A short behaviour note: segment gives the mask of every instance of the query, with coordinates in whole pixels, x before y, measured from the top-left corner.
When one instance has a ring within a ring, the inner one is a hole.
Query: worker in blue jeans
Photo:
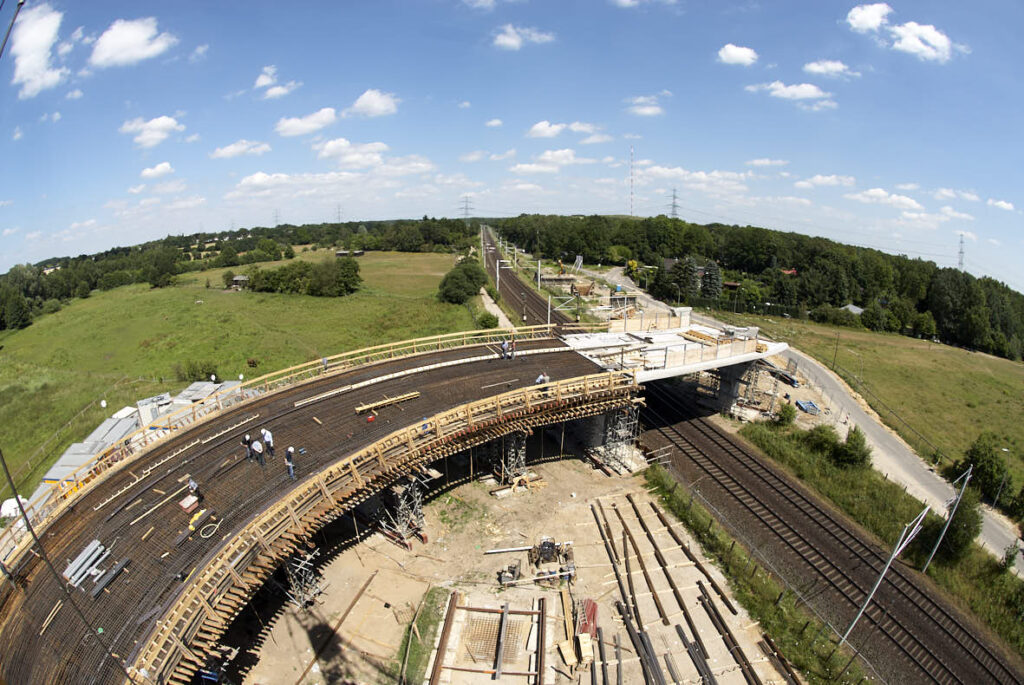
[[[285,453],[285,463],[287,467],[289,476],[291,480],[296,480],[294,473],[294,447],[289,446]]]

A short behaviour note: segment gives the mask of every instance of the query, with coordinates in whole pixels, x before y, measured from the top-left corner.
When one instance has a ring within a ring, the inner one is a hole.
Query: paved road
[[[891,480],[905,486],[908,492],[938,511],[944,511],[954,492],[950,484],[925,463],[908,445],[886,427],[872,414],[868,414],[851,394],[850,390],[829,370],[800,351],[791,348],[781,356],[798,360],[798,370],[810,383],[824,391],[836,405],[832,410],[838,414],[845,413],[853,423],[861,427],[874,452],[874,466]],[[982,505],[983,524],[979,542],[990,552],[1001,558],[1005,549],[1018,539],[1018,529],[1008,518],[990,507]],[[585,269],[581,272],[592,278],[599,278],[637,292],[639,301],[647,308],[668,311],[670,307],[639,290],[634,282],[625,276],[620,266],[603,273]],[[1024,553],[1020,553],[1014,571],[1024,578]],[[695,313],[692,320],[718,326],[722,323]]]

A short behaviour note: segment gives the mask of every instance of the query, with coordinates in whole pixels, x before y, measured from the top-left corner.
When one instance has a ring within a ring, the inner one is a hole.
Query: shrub
[[[216,375],[216,367],[214,362],[206,360],[199,361],[195,360],[188,360],[175,364],[173,369],[177,380],[191,382],[208,380],[212,375]]]
[[[803,436],[804,443],[813,451],[831,460],[834,460],[834,455],[841,445],[838,435],[832,426],[825,424],[819,424],[806,432]]]
[[[867,444],[864,434],[857,426],[853,426],[848,433],[845,442],[838,446],[833,452],[833,459],[837,465],[848,467],[863,467],[870,464],[871,456],[871,447]]]
[[[481,329],[488,329],[497,328],[499,324],[499,320],[498,317],[488,312],[486,312],[480,316],[477,321],[477,326]]]
[[[222,277],[225,289],[232,286],[234,278],[236,274],[230,270],[228,270],[223,273]]]
[[[979,503],[979,494],[974,489],[969,488],[965,491],[935,557],[945,563],[954,563],[965,557],[969,551],[973,542],[981,530],[982,521]],[[945,523],[942,519],[929,518],[921,535],[921,548],[926,555],[934,545]]]
[[[467,258],[458,263],[454,268],[445,275],[439,286],[438,296],[441,301],[456,304],[463,304],[479,292],[480,288],[486,283],[487,277],[481,266],[476,260]]]
[[[774,420],[774,424],[781,427],[789,426],[794,423],[797,415],[797,409],[791,404],[786,403],[781,405]]]

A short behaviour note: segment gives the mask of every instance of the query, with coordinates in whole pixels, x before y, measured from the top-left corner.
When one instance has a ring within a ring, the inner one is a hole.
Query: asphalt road
[[[815,386],[823,390],[834,402],[833,412],[837,414],[845,413],[851,421],[862,429],[875,454],[874,467],[895,482],[906,486],[908,492],[930,506],[933,510],[942,512],[954,495],[954,489],[905,443],[872,415],[865,411],[843,383],[829,370],[808,356],[792,347],[781,356],[798,360],[798,372]],[[1018,529],[1008,518],[986,505],[982,505],[983,525],[978,541],[989,551],[1001,559],[1005,549],[1019,539]],[[601,279],[634,291],[638,286],[626,276],[620,266],[603,273],[582,270],[588,277]],[[645,308],[669,311],[669,306],[637,290],[639,300]],[[709,325],[722,326],[721,322],[695,313],[692,317],[695,322],[706,321]],[[1024,578],[1024,552],[1018,554],[1018,560],[1014,571]]]

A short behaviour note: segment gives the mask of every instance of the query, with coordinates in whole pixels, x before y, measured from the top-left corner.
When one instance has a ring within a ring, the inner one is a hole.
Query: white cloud
[[[136,134],[133,141],[142,148],[150,148],[159,144],[168,138],[172,132],[185,130],[185,126],[177,122],[175,118],[164,115],[147,121],[140,117],[124,122],[118,131],[125,134],[132,133]]]
[[[369,117],[375,117],[389,115],[396,113],[398,103],[402,101],[390,93],[384,93],[376,89],[368,89],[348,108],[342,112],[342,116],[346,117],[355,115]]]
[[[138,194],[144,191],[147,186],[144,184],[140,184],[138,185],[129,187],[127,190],[128,193],[133,194]]]
[[[206,203],[206,199],[200,196],[192,196],[190,197],[176,200],[166,205],[166,209],[170,211],[176,210],[191,209],[204,205]]]
[[[543,191],[543,188],[539,185],[532,183],[516,183],[509,186],[507,186],[513,190],[523,192],[538,192]]]
[[[557,173],[559,169],[558,165],[552,164],[528,163],[521,163],[513,166],[509,169],[512,173],[523,174],[546,173]]]
[[[462,101],[456,106],[461,109],[467,109],[471,107],[471,103],[468,101]]]
[[[204,60],[210,46],[207,44],[203,44],[197,46],[189,56],[189,61],[192,63],[197,63]]]
[[[498,118],[493,118],[484,123],[486,127],[501,127],[503,124],[502,120]]]
[[[153,206],[162,202],[160,198],[151,197],[149,198],[145,198],[139,201],[139,207],[144,207]]]
[[[145,179],[153,179],[174,173],[174,170],[170,163],[165,161],[158,164],[152,167],[143,169],[140,176]]]
[[[714,196],[734,195],[746,192],[747,188],[745,181],[752,172],[741,173],[737,172],[714,170],[710,172],[700,171],[692,171],[679,167],[666,167],[658,165],[653,165],[641,170],[638,175],[642,182],[652,180],[659,181],[663,180],[681,182],[686,188]]]
[[[94,219],[89,219],[84,221],[71,223],[69,228],[72,230],[77,230],[83,228],[87,228],[96,225],[97,221]]]
[[[37,240],[41,238],[43,234],[42,232],[37,230],[29,233],[25,234],[25,241],[33,241]]]
[[[16,126],[12,134],[12,140],[16,141],[22,139],[23,135],[22,129],[18,126]]]
[[[267,88],[263,96],[263,99],[276,99],[287,95],[303,85],[302,82],[295,81],[291,81],[286,84],[281,85],[277,85]]]
[[[192,143],[196,142],[200,140],[200,134],[196,133],[192,133],[183,140],[187,143]]]
[[[748,47],[737,46],[729,42],[718,51],[718,60],[724,64],[750,66],[754,64],[758,59],[758,55],[755,50]]]
[[[892,12],[892,8],[888,4],[882,3],[858,5],[849,11],[846,20],[852,30],[863,33],[877,31],[883,24],[887,23],[887,15]]]
[[[427,173],[435,170],[436,166],[428,159],[420,155],[413,154],[403,157],[387,158],[384,163],[375,170],[379,175],[392,177]],[[378,145],[384,145],[379,142]]]
[[[799,181],[793,184],[796,188],[807,189],[819,186],[853,186],[855,183],[855,178],[850,176],[832,175],[823,175],[819,174],[810,178]]]
[[[533,125],[527,133],[527,137],[538,138],[552,138],[557,136],[566,128],[566,124],[553,124],[546,120],[542,120]]]
[[[958,198],[969,201],[976,202],[980,200],[980,198],[975,192],[948,188],[939,188],[933,193],[933,197],[937,200],[945,200]]]
[[[569,124],[569,130],[573,132],[580,133],[593,134],[599,130],[597,126],[591,123],[581,122],[577,121]]]
[[[596,144],[610,142],[614,140],[612,136],[602,133],[595,133],[580,141],[581,144]]]
[[[635,96],[626,100],[631,106],[626,110],[637,116],[657,116],[663,114],[665,110],[659,105],[659,95],[652,95],[648,96]]]
[[[998,247],[1002,245],[1002,242],[997,239],[991,238],[989,238],[985,240],[988,242],[988,243]]]
[[[808,63],[803,66],[803,70],[808,73],[834,78],[841,77],[859,77],[861,74],[850,69],[847,65],[840,61],[834,60],[819,60],[817,61]]]
[[[464,4],[474,9],[493,10],[496,4],[496,0],[463,0]]]
[[[826,98],[831,96],[831,94],[823,91],[816,85],[806,83],[787,85],[780,81],[746,86],[745,89],[749,92],[768,91],[771,96],[777,98],[793,100],[818,99]]]
[[[336,159],[340,167],[347,169],[355,169],[381,166],[384,162],[382,154],[390,148],[383,142],[361,143],[352,143],[344,138],[336,138],[320,145],[315,145],[314,148],[319,150],[318,158]]]
[[[46,122],[56,123],[61,120],[62,116],[59,111],[56,111],[52,113],[45,113],[41,116],[40,121],[45,123]]]
[[[178,42],[176,37],[168,33],[158,34],[156,17],[150,17],[136,20],[116,20],[95,42],[89,64],[94,67],[101,68],[130,65],[160,55]]]
[[[254,155],[258,156],[271,151],[271,146],[264,142],[252,141],[245,139],[241,139],[224,147],[216,148],[209,156],[215,159],[224,159],[237,157],[243,155]]]
[[[869,204],[886,204],[900,209],[911,210],[921,210],[922,206],[918,202],[907,196],[896,194],[891,194],[881,188],[873,188],[857,193],[853,193],[844,195],[846,198]]]
[[[567,165],[592,163],[596,160],[584,158],[577,158],[573,149],[561,149],[559,150],[548,150],[543,152],[536,160],[542,164],[552,164],[560,166]]]
[[[952,232],[956,235],[962,236],[972,241],[973,242],[977,242],[977,235],[970,231],[960,230]]]
[[[277,69],[275,65],[269,65],[264,67],[254,83],[254,89],[264,88],[275,84],[277,80],[276,73],[277,73]]]
[[[764,167],[783,166],[789,164],[788,160],[764,158],[755,159],[746,161],[745,164],[749,166]]]
[[[900,190],[907,191],[914,191],[920,188],[919,184],[915,183],[904,183],[902,184],[897,184],[895,187]]]
[[[921,25],[913,21],[900,25],[893,26],[890,30],[894,36],[893,49],[915,55],[921,60],[945,63],[951,58],[953,45],[951,40],[941,31],[932,25]]]
[[[518,27],[511,24],[504,24],[494,36],[493,46],[507,50],[520,50],[524,43],[544,44],[553,41],[556,36],[552,33],[542,32],[530,27]]]
[[[58,32],[64,14],[52,9],[49,5],[44,3],[26,10],[20,14],[19,19],[14,29],[11,45],[11,52],[15,60],[12,84],[21,85],[18,97],[24,99],[34,97],[42,91],[55,87],[65,80],[70,73],[69,69],[62,67],[55,68],[51,64],[51,51],[58,38]]]
[[[2,237],[8,237],[18,232],[19,228],[5,228],[2,232]]]
[[[13,204],[13,200],[0,200],[0,207],[10,206]]]
[[[458,159],[462,162],[466,162],[470,163],[480,161],[487,155],[486,151],[482,150],[477,150],[461,155]]]
[[[79,89],[74,89],[66,94],[66,99],[73,100],[79,99],[83,97],[83,91]]]
[[[304,117],[286,117],[279,120],[274,128],[279,135],[286,137],[304,135],[320,130],[336,121],[337,117],[334,108],[326,107]]]
[[[993,198],[989,198],[986,205],[991,206],[1008,211],[1014,211],[1015,207],[1011,202],[1003,200],[997,200]]]
[[[974,217],[969,214],[956,211],[952,206],[943,206],[940,211],[943,215],[952,219],[966,220],[973,221]]]
[[[498,161],[513,158],[516,154],[516,150],[514,149],[510,149],[503,153],[494,153],[490,155],[489,159],[493,161]]]

